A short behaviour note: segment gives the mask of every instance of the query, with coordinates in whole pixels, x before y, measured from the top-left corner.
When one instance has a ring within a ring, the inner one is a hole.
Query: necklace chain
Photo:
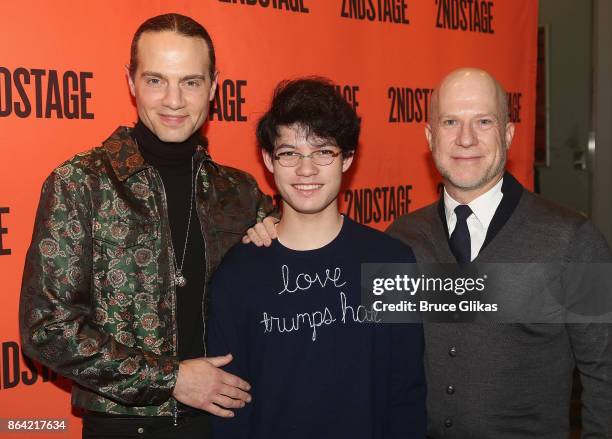
[[[180,266],[179,267],[177,260],[176,253],[177,252],[173,251],[173,256],[175,268],[176,269],[175,278],[176,285],[179,287],[185,287],[187,283],[187,280],[183,274],[183,270],[187,246],[189,238],[191,219],[193,211],[194,198],[195,188],[194,165],[194,160],[192,155],[191,162],[191,190],[190,203],[187,226],[186,234],[182,254]]]

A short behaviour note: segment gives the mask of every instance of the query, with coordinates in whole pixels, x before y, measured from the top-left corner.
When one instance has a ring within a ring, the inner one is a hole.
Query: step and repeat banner
[[[0,255],[0,278],[2,294],[0,313],[0,418],[28,418],[65,419],[66,427],[52,437],[80,438],[80,420],[70,406],[69,383],[47,369],[20,356],[17,313],[22,270],[42,182],[53,168],[76,153],[96,146],[119,125],[132,125],[137,117],[125,75],[132,35],[142,21],[159,13],[176,12],[194,17],[208,29],[216,46],[220,74],[218,90],[206,129],[212,155],[218,162],[247,170],[256,177],[264,191],[273,195],[272,180],[265,174],[254,139],[255,120],[265,111],[276,83],[283,79],[317,74],[331,78],[364,120],[359,154],[340,197],[342,210],[355,220],[382,230],[395,218],[436,200],[441,182],[431,161],[423,130],[433,89],[444,73],[461,66],[481,67],[493,73],[507,88],[511,119],[518,125],[508,167],[525,186],[532,187],[535,102],[537,0],[156,0],[57,1],[4,0],[0,16]],[[34,437],[31,430],[20,433],[0,432],[0,436]]]

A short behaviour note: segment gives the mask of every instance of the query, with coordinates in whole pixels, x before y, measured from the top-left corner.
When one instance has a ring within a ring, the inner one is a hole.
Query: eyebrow
[[[193,75],[188,75],[184,77],[181,78],[181,80],[185,80],[200,79],[205,81],[207,77],[205,76],[207,75],[199,74],[191,74]]]
[[[180,78],[181,81],[196,79],[200,79],[205,81],[207,77],[203,74],[191,74]],[[140,76],[149,76],[164,79],[166,79],[166,76],[158,72],[150,71],[143,71]]]
[[[476,118],[488,117],[492,117],[497,119],[499,118],[497,114],[495,113],[479,113],[472,116]],[[441,114],[437,117],[440,119],[445,118],[455,118],[460,117],[456,114],[451,113],[447,114]]]
[[[311,145],[309,146],[316,149],[318,148],[319,149],[325,147],[338,147],[332,143],[328,142],[325,143],[320,145]],[[275,145],[275,149],[286,148],[292,148],[296,150],[297,146],[289,144],[281,144],[276,146]]]

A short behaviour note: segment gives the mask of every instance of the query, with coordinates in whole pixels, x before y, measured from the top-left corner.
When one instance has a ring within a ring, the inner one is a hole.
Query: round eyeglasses
[[[274,154],[273,158],[278,161],[281,166],[286,167],[293,167],[297,166],[300,160],[306,158],[310,158],[315,165],[324,166],[330,165],[341,152],[328,149],[320,149],[308,154],[303,154],[293,151],[284,151]]]

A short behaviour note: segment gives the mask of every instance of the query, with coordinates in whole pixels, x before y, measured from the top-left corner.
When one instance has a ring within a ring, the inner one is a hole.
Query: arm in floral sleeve
[[[25,354],[82,386],[125,405],[159,405],[170,397],[174,386],[178,369],[178,360],[173,357],[155,355],[141,349],[121,344],[95,324],[92,306],[92,247],[91,224],[86,178],[82,171],[74,168],[73,177],[67,177],[62,171],[67,165],[54,171],[44,184],[36,217],[32,242],[26,257],[20,300],[20,326],[22,347]]]

